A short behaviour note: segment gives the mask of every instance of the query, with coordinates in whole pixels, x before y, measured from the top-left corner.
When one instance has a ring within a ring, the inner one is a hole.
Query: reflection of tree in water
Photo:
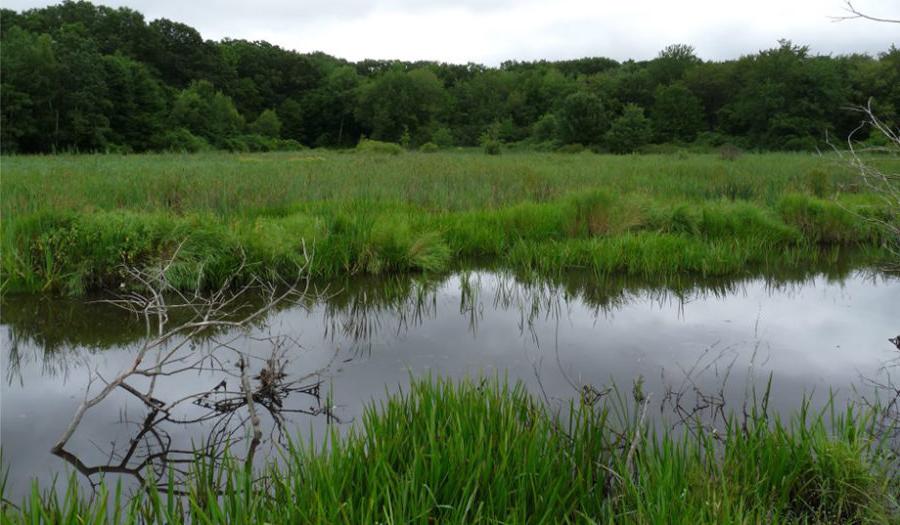
[[[713,278],[679,277],[656,281],[622,276],[600,276],[587,272],[573,271],[551,276],[504,272],[471,271],[443,277],[393,276],[378,278],[359,278],[331,285],[335,293],[316,293],[276,305],[266,315],[288,308],[323,306],[325,338],[347,338],[358,352],[364,352],[376,335],[400,335],[438,315],[438,296],[445,291],[460,292],[459,312],[468,318],[471,332],[476,333],[485,307],[481,296],[491,295],[490,308],[518,311],[521,317],[520,330],[535,337],[534,324],[538,319],[566,314],[568,303],[579,301],[597,317],[611,315],[624,306],[639,301],[648,301],[660,307],[682,308],[692,301],[744,293],[748,285],[761,279],[770,294],[792,293],[819,276],[838,283],[850,277],[877,280],[890,278],[878,272],[854,269],[852,261],[829,257],[822,260],[822,267],[786,269],[771,273],[750,274],[740,278]],[[81,366],[98,350],[116,347],[139,346],[145,332],[138,316],[127,315],[107,302],[54,299],[27,296],[3,299],[2,320],[8,327],[9,340],[5,351],[7,383],[20,379],[19,368],[26,360],[41,360],[44,375],[65,375],[71,368]],[[265,300],[265,294],[247,292],[241,308],[251,308]],[[186,312],[173,311],[171,322],[179,322]],[[264,316],[253,321],[254,326],[263,327],[268,323]],[[22,347],[31,347],[36,355],[25,355]]]

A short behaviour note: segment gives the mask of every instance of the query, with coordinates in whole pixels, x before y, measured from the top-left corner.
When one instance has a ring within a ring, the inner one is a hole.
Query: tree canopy
[[[425,61],[364,60],[354,63],[321,53],[298,53],[263,41],[206,40],[195,28],[166,19],[148,21],[137,11],[68,1],[57,5],[20,12],[4,9],[0,13],[0,142],[3,152],[116,151],[216,148],[236,150],[306,146],[349,147],[366,137],[417,147],[430,141],[442,147],[479,145],[487,130],[498,141],[549,144],[581,144],[605,151],[630,151],[648,142],[726,141],[748,149],[805,150],[823,146],[826,135],[847,136],[860,118],[844,108],[869,100],[890,125],[896,125],[900,111],[900,50],[892,47],[876,57],[866,55],[820,56],[787,40],[757,53],[722,62],[702,61],[688,44],[666,46],[654,60],[618,62],[601,56],[559,61],[505,62],[498,67]]]

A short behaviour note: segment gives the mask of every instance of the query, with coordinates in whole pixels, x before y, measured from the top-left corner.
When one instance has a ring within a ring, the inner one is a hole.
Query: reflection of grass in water
[[[467,382],[427,379],[367,410],[359,426],[343,436],[335,430],[325,443],[293,446],[282,466],[269,466],[264,480],[252,481],[241,464],[228,463],[222,468],[198,464],[186,499],[153,488],[138,492],[117,521],[181,522],[188,515],[192,522],[213,523],[527,523],[565,522],[618,523],[784,523],[885,523],[896,517],[896,469],[891,455],[870,431],[875,413],[859,410],[813,413],[805,405],[789,422],[766,416],[764,405],[757,405],[742,417],[732,415],[716,433],[701,425],[679,435],[645,420],[646,403],[626,402],[615,396],[585,396],[560,416],[531,397],[520,384],[514,387],[494,381]],[[108,516],[110,495],[104,487],[94,499],[80,492],[73,478],[62,498],[36,488],[19,510],[5,509],[12,521],[74,523]],[[210,491],[216,479],[227,489],[218,497]],[[125,503],[117,493],[112,503],[118,509]]]
[[[676,162],[665,156],[623,157],[526,154],[495,159],[463,154],[407,155],[396,157],[322,154],[329,162],[293,162],[291,155],[251,156],[252,162],[236,162],[233,155],[13,158],[4,160],[2,220],[3,291],[59,291],[78,295],[92,289],[115,288],[121,283],[119,264],[144,264],[169,254],[186,238],[170,279],[182,288],[215,287],[229,277],[246,254],[246,273],[289,276],[305,263],[302,242],[315,253],[314,275],[337,279],[349,274],[384,274],[445,271],[474,256],[514,269],[553,273],[575,268],[600,275],[671,276],[687,273],[704,276],[738,275],[750,267],[805,265],[821,258],[820,247],[878,246],[883,239],[866,218],[891,219],[877,198],[854,185],[851,173],[822,159],[784,154],[750,155],[729,164],[707,155]],[[805,174],[814,170],[829,174],[811,186]]]
[[[611,275],[600,278],[588,271],[570,271],[547,276],[525,271],[515,273],[496,269],[463,271],[459,274],[460,314],[469,317],[471,330],[477,330],[479,310],[486,307],[518,311],[522,317],[522,328],[529,328],[537,318],[559,314],[565,302],[579,301],[598,315],[610,313],[634,301],[649,300],[661,306],[681,303],[701,297],[724,297],[738,292],[755,280],[762,279],[771,293],[781,293],[804,285],[819,275],[836,283],[853,276],[868,275],[868,270],[858,270],[859,258],[854,254],[838,253],[812,265],[777,268],[770,272],[747,273],[745,277],[658,276],[654,279],[637,276]],[[6,355],[9,368],[30,357],[19,354],[25,345],[37,348],[48,374],[60,368],[73,357],[67,350],[79,348],[92,352],[137,343],[145,335],[143,325],[133,317],[113,306],[89,300],[20,295],[4,297],[1,309],[3,324],[9,326],[11,341]],[[312,294],[301,307],[310,308],[317,304],[324,305],[325,336],[342,337],[364,344],[379,333],[402,333],[438,315],[437,295],[455,282],[451,277],[391,275],[379,277],[358,276],[328,282],[320,294]],[[871,271],[872,279],[892,279],[889,275]],[[297,306],[286,302],[275,311]],[[257,324],[262,327],[267,320],[261,319]]]

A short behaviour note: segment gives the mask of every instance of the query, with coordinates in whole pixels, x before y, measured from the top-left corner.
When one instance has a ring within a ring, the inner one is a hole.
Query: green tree
[[[95,151],[106,147],[111,133],[109,117],[113,109],[106,80],[102,57],[82,23],[64,25],[54,41],[54,52],[59,63],[58,81],[55,87],[55,115],[52,142],[54,150],[74,148],[83,151]]]
[[[50,150],[50,138],[56,129],[54,125],[58,114],[56,85],[59,73],[59,67],[53,47],[52,40],[49,35],[37,35],[14,26],[4,31],[0,47],[0,64],[2,71],[0,78],[0,144],[5,152],[14,151],[31,152],[46,151]]]
[[[665,85],[681,79],[688,70],[702,62],[696,55],[693,46],[682,44],[672,44],[663,49],[653,61],[648,66],[650,74],[655,85]]]
[[[659,86],[656,91],[654,107],[651,114],[657,137],[664,141],[693,141],[699,131],[703,128],[704,112],[700,100],[681,83],[678,82],[667,86]]]
[[[616,153],[628,153],[636,151],[640,147],[649,143],[652,135],[651,122],[645,117],[643,108],[633,104],[627,104],[622,115],[614,120],[605,137],[606,143],[610,150]]]
[[[267,109],[260,114],[259,116],[250,126],[251,131],[265,137],[274,138],[279,138],[280,136],[282,125],[277,113],[271,109]]]
[[[808,48],[784,40],[779,42],[779,47],[739,60],[736,66],[737,83],[740,87],[720,111],[721,126],[728,134],[744,137],[748,143],[766,149],[811,149],[823,140],[826,132],[833,129],[834,116],[847,101],[850,94],[835,61],[825,57],[810,57]]]
[[[154,147],[154,141],[164,130],[163,114],[166,109],[166,100],[161,86],[144,65],[122,55],[109,55],[102,58],[111,106],[109,116],[111,131],[110,140],[114,143],[127,146],[137,151],[145,151]]]
[[[302,105],[293,98],[287,98],[277,107],[277,116],[282,124],[281,133],[283,137],[303,142],[305,140],[304,125],[304,110]]]
[[[359,98],[359,103],[356,109],[356,116],[370,131],[371,138],[394,142],[398,141],[404,130],[408,128],[414,142],[418,142],[422,132],[437,115],[445,102],[446,94],[440,81],[430,70],[418,69],[407,72],[395,68],[361,87]]]
[[[227,139],[234,137],[242,131],[244,124],[243,118],[236,109],[231,99],[218,90],[208,81],[198,81],[193,83],[186,89],[181,91],[175,99],[170,117],[170,121],[173,127],[181,127],[219,147],[225,146]]]
[[[601,142],[603,135],[608,128],[608,122],[603,103],[598,96],[591,93],[580,91],[566,97],[560,109],[558,119],[558,132],[560,140],[567,144],[577,143],[586,144],[597,144]]]
[[[706,128],[710,130],[717,128],[719,124],[719,113],[723,106],[728,103],[734,93],[738,91],[739,87],[735,72],[735,62],[722,62],[720,63],[704,63],[696,65],[684,73],[683,82],[690,92],[699,98],[705,111],[704,120]]]
[[[512,72],[481,68],[475,70],[475,74],[470,78],[456,84],[450,90],[450,100],[445,113],[446,121],[453,130],[461,145],[479,145],[481,134],[487,126],[507,116],[508,101],[517,83],[517,74]]]
[[[341,65],[327,72],[320,86],[308,93],[304,100],[304,108],[303,119],[308,140],[319,145],[337,145],[346,146],[354,143],[358,140],[360,133],[359,125],[354,114],[358,92],[362,79],[353,67]]]
[[[451,130],[445,126],[440,127],[432,133],[431,141],[438,146],[442,148],[448,148],[454,146],[454,138]]]
[[[201,79],[222,84],[231,76],[228,65],[224,61],[219,49],[213,42],[204,41],[197,30],[184,24],[165,19],[159,19],[151,22],[148,26],[144,55],[148,63],[160,74],[161,78],[166,84],[178,89],[184,88]]]
[[[551,113],[546,113],[533,125],[532,132],[532,138],[537,142],[545,143],[546,142],[552,142],[557,139],[559,131],[559,123],[557,117]]]

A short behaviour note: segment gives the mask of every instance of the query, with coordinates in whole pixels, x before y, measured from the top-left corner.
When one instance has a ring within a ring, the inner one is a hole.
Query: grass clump
[[[362,153],[379,154],[398,155],[404,152],[404,149],[401,145],[393,143],[380,141],[364,138],[362,138],[356,146],[356,151]]]
[[[869,242],[876,242],[879,238],[878,229],[861,214],[868,214],[868,210],[860,210],[856,214],[848,208],[837,203],[799,194],[788,194],[778,202],[777,208],[785,222],[798,228],[810,242],[827,243],[859,244]]]
[[[575,400],[559,412],[537,401],[522,385],[495,380],[461,381],[427,378],[367,409],[359,425],[343,435],[335,429],[323,443],[292,444],[281,463],[266,466],[261,477],[252,478],[242,466],[228,459],[220,468],[198,462],[189,479],[189,496],[182,498],[173,494],[174,484],[150,486],[126,502],[118,488],[111,503],[105,486],[92,496],[80,493],[73,477],[62,499],[37,487],[21,506],[4,508],[5,518],[14,524],[47,520],[57,523],[199,522],[204,523],[575,523],[885,523],[897,518],[895,476],[890,453],[871,431],[874,414],[849,408],[825,421],[832,405],[813,413],[805,402],[795,416],[785,423],[755,405],[741,417],[726,417],[717,433],[688,419],[679,433],[666,423],[658,427],[639,415],[646,410],[646,398],[626,401],[620,396]],[[218,478],[225,490],[217,496],[211,483]]]
[[[432,142],[426,142],[419,147],[419,151],[423,153],[434,153],[439,151],[440,147],[436,144]]]

